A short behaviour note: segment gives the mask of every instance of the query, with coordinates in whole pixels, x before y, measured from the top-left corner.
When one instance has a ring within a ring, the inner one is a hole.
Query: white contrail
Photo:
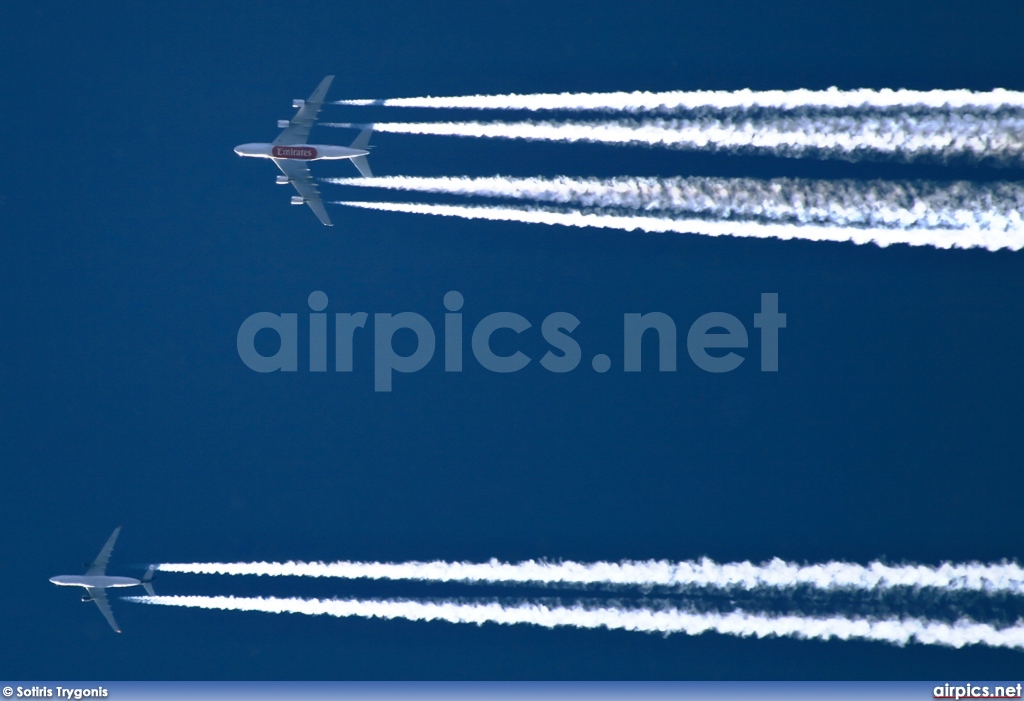
[[[924,157],[946,159],[960,156],[978,160],[988,158],[1004,162],[1019,160],[1024,152],[1024,116],[930,115],[922,117],[906,114],[893,115],[811,116],[781,116],[776,118],[731,120],[710,118],[684,119],[625,120],[596,122],[380,122],[373,125],[376,131],[410,134],[655,146],[688,149],[758,152],[787,157],[826,156],[855,160],[867,157],[891,157],[908,160]],[[324,123],[328,126],[351,128],[351,123]]]
[[[747,562],[721,563],[705,558],[698,561],[673,562],[662,560],[581,563],[572,561],[549,562],[532,560],[515,563],[493,560],[482,563],[437,561],[392,563],[344,561],[330,562],[166,563],[156,566],[159,571],[198,574],[321,577],[349,579],[402,580],[498,584],[507,583],[526,583],[550,585],[597,585],[738,588],[742,589],[812,587],[824,590],[881,590],[901,587],[1024,594],[1024,570],[1016,563],[944,563],[936,567],[921,565],[889,565],[876,561],[866,565],[837,561],[808,565],[787,562],[777,558],[762,564]]]
[[[848,109],[853,108],[878,109],[902,108],[995,110],[1024,107],[1024,92],[996,89],[989,92],[976,92],[961,89],[920,91],[914,90],[869,89],[843,90],[834,87],[826,90],[771,90],[635,92],[482,95],[465,96],[396,98],[381,100],[343,100],[333,103],[341,105],[378,105],[400,107],[435,108],[600,111],[636,112],[711,109],[750,109],[754,108],[787,109],[807,108]]]
[[[834,181],[787,178],[770,179],[701,177],[647,178],[638,177],[594,178],[432,177],[395,176],[363,178],[322,178],[326,182],[348,186],[422,192],[524,199],[586,207],[615,207],[649,211],[662,210],[712,216],[721,219],[743,218],[809,224],[916,229],[971,229],[1015,232],[1024,237],[1024,187],[1016,183],[977,184],[963,181],[946,183],[839,180]]]
[[[878,619],[756,614],[737,610],[730,613],[702,613],[671,609],[622,608],[613,607],[551,606],[541,603],[521,603],[513,605],[441,601],[273,598],[254,598],[214,596],[156,596],[152,597],[128,597],[133,602],[193,608],[356,617],[477,624],[492,623],[505,625],[528,624],[551,628],[564,626],[585,629],[602,628],[654,633],[699,635],[706,632],[761,638],[777,636],[820,640],[839,639],[843,640],[860,639],[903,645],[912,642],[958,647],[975,644],[1018,649],[1024,648],[1024,626],[1000,628],[966,619],[950,623],[914,618],[894,618]]]
[[[685,233],[713,236],[729,236],[847,242],[860,244],[873,243],[882,246],[893,244],[930,245],[939,248],[964,248],[979,247],[994,251],[1004,248],[1019,250],[1024,247],[1024,238],[1020,233],[977,229],[914,229],[868,228],[804,224],[769,223],[756,221],[712,221],[695,218],[682,219],[571,210],[554,210],[538,207],[493,207],[380,202],[339,201],[335,204],[376,210],[502,221],[510,221],[579,227],[609,228],[629,231],[636,230],[657,233]]]

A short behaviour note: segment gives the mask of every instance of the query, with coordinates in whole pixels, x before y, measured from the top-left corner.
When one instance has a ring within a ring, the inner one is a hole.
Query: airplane
[[[311,145],[306,143],[310,130],[314,124],[334,75],[325,76],[308,100],[295,99],[291,105],[299,110],[291,120],[278,120],[278,127],[284,129],[272,143],[247,143],[235,147],[234,152],[240,156],[271,159],[284,174],[277,176],[276,184],[292,184],[300,195],[291,197],[291,203],[295,205],[307,204],[325,226],[333,225],[322,203],[318,189],[306,163],[306,161],[349,159],[364,177],[373,177],[366,157],[369,153],[368,143],[372,133],[372,126],[362,130],[349,147],[330,145]]]
[[[107,576],[105,572],[108,561],[121,528],[119,525],[113,532],[92,564],[87,564],[88,569],[84,575],[63,575],[51,577],[49,581],[59,586],[80,586],[86,589],[82,602],[94,601],[114,631],[118,633],[122,632],[115,621],[104,591],[109,588],[121,588],[141,585],[151,597],[155,595],[151,582],[156,566],[151,565],[141,580],[128,577]]]

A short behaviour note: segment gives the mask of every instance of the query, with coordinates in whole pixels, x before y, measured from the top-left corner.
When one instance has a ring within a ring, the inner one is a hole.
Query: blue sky
[[[415,3],[171,6],[112,3],[99,8],[42,2],[7,7],[0,28],[8,157],[0,181],[3,342],[0,517],[5,538],[1,615],[7,675],[54,679],[683,679],[1000,677],[1021,669],[1019,651],[698,637],[193,611],[113,603],[125,634],[114,636],[94,609],[45,581],[90,559],[116,524],[125,525],[110,571],[130,575],[150,561],[331,559],[711,558],[938,562],[1019,558],[1022,296],[1021,253],[710,238],[454,220],[331,208],[336,227],[322,228],[306,208],[291,207],[269,164],[236,157],[235,144],[267,139],[324,75],[337,74],[329,98],[567,91],[863,87],[1020,89],[1020,5],[816,3],[489,3],[426,9]],[[495,311],[515,311],[535,324],[518,347],[536,360],[521,372],[498,376],[469,361],[461,374],[444,373],[440,353],[419,373],[397,377],[392,393],[373,392],[372,346],[357,342],[353,373],[253,373],[236,355],[236,330],[256,311],[305,313],[313,290],[329,295],[328,312],[417,312],[442,329],[445,292],[462,292],[466,324]],[[1020,169],[793,160],[590,145],[520,143],[379,134],[371,163],[380,175],[679,176],[1020,180]],[[644,349],[645,372],[621,371],[622,315],[666,312],[683,331],[704,312],[728,311],[752,332],[748,359],[732,374],[704,374],[682,355],[676,373],[654,373],[654,347]],[[157,579],[160,593],[292,594],[310,596],[472,596],[465,590],[357,583],[297,583],[166,575]],[[577,315],[584,363],[562,376],[541,369],[540,322],[555,310]],[[779,373],[758,372],[753,320],[762,292],[776,292],[789,323],[781,336]],[[348,163],[314,163],[316,176],[353,176]],[[324,119],[360,121],[372,113],[327,106]],[[599,352],[612,356],[612,371],[593,373],[588,358]],[[347,144],[352,134],[320,127],[313,138]],[[367,196],[324,184],[325,199]]]

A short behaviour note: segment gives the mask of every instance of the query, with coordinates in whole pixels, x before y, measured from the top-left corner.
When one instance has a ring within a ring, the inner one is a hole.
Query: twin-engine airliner
[[[89,565],[85,575],[63,575],[52,577],[49,581],[60,586],[80,586],[86,589],[82,602],[94,601],[114,631],[118,633],[122,632],[115,621],[104,591],[109,588],[121,588],[141,585],[151,597],[155,595],[151,582],[156,567],[151,565],[141,580],[128,577],[109,576],[105,574],[108,561],[121,528],[119,525],[111,535],[93,563]]]
[[[363,129],[349,147],[332,145],[306,144],[309,133],[314,124],[334,75],[324,78],[308,100],[294,99],[292,105],[299,110],[291,120],[278,120],[278,126],[284,130],[272,143],[248,143],[237,146],[234,150],[239,156],[271,159],[284,174],[277,176],[277,184],[292,184],[300,194],[291,198],[291,203],[296,205],[307,204],[325,226],[333,225],[322,203],[318,189],[306,163],[306,161],[349,159],[364,177],[371,177],[372,173],[366,157],[369,153],[368,143],[372,133],[372,127]]]

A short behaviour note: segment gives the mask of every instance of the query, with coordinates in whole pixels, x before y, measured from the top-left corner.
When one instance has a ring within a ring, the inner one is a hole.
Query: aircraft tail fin
[[[151,582],[156,568],[155,565],[150,565],[141,581],[142,585],[149,596],[156,596]]]

